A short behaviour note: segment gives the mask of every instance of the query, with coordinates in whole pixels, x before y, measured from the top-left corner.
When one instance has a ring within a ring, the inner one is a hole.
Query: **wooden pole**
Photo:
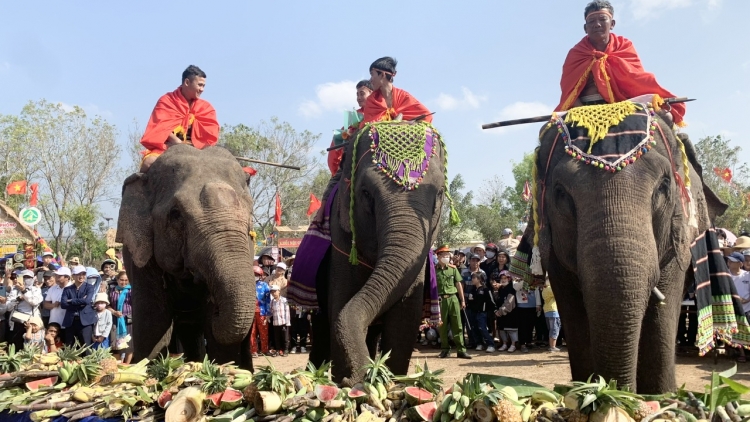
[[[494,128],[510,126],[514,125],[532,123],[545,122],[551,119],[553,115],[548,115],[544,116],[540,116],[525,118],[496,122],[482,125],[482,129],[490,129]],[[677,98],[668,98],[664,99],[664,103],[668,105],[669,104],[681,103],[693,101],[696,99],[690,99],[686,97],[679,97]]]
[[[260,160],[243,157],[239,157],[235,156],[237,160],[267,165],[279,167],[292,169],[297,170],[301,170],[301,168],[297,166],[284,165],[284,164],[277,163]]]

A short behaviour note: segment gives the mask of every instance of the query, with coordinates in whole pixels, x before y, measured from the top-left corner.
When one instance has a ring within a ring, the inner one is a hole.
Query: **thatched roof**
[[[22,222],[12,208],[8,207],[3,201],[0,201],[0,245],[16,245],[22,243],[34,243],[37,236],[35,235],[33,230]]]
[[[117,230],[116,228],[109,228],[106,233],[106,237],[107,247],[110,248],[114,248],[119,249],[123,247],[122,243],[119,243],[115,241]]]

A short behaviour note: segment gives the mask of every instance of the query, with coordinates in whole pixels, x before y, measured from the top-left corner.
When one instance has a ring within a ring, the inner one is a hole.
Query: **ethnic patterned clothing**
[[[125,290],[127,295],[123,304],[123,308],[122,313],[125,316],[132,317],[132,301],[131,290]],[[119,302],[119,297],[121,292],[115,288],[109,293],[110,307],[116,310],[117,305]]]
[[[260,280],[256,282],[256,297],[257,295],[256,310],[260,308],[260,315],[265,317],[270,315],[270,298],[271,298],[269,285],[265,281]]]

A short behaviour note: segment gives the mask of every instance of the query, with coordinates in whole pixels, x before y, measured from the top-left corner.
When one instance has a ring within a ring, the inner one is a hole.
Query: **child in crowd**
[[[479,351],[483,350],[483,342],[486,347],[486,352],[490,353],[495,351],[493,338],[489,333],[487,323],[487,313],[495,311],[495,304],[491,292],[486,286],[484,273],[472,273],[472,283],[473,289],[469,294],[466,309],[468,312],[470,326],[469,336],[472,343],[477,345],[475,350]]]
[[[26,331],[23,336],[24,344],[24,348],[36,347],[44,353],[47,353],[47,349],[45,341],[45,332],[41,318],[37,316],[34,316],[24,323]]]
[[[543,308],[549,335],[549,345],[548,352],[558,352],[561,350],[555,346],[560,332],[561,324],[556,302],[550,283],[549,278],[547,278],[541,293],[544,303]]]
[[[497,283],[497,298],[495,302],[498,306],[495,314],[497,318],[496,324],[502,345],[497,351],[506,351],[512,353],[516,351],[516,345],[518,342],[518,312],[516,306],[516,290],[514,289],[510,274],[506,269],[500,272],[500,279]]]
[[[281,295],[281,287],[278,285],[273,285],[270,287],[271,293],[271,302],[270,307],[273,318],[273,330],[275,342],[278,349],[278,356],[287,357],[289,352],[289,329],[291,325],[291,321],[289,307],[286,298]],[[276,355],[276,351],[271,351],[272,356]]]
[[[61,326],[57,323],[52,322],[48,325],[45,336],[44,338],[48,353],[55,353],[64,346],[64,345],[61,339]]]
[[[95,297],[94,306],[97,313],[97,321],[94,328],[92,349],[109,348],[109,338],[112,328],[112,313],[106,308],[109,304],[109,300],[106,293],[97,293]]]

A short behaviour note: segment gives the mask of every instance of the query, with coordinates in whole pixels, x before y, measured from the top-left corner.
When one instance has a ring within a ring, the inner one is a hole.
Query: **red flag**
[[[24,180],[20,181],[16,181],[8,184],[6,190],[9,195],[26,194],[27,188],[27,182]]]
[[[527,202],[531,200],[531,191],[530,186],[528,180],[527,180],[524,185],[522,196],[522,199]]]
[[[254,168],[247,166],[249,167],[244,167],[242,168],[244,172],[251,176],[253,176],[257,174],[257,172]]]
[[[722,172],[721,176],[720,177],[725,181],[728,183],[731,183],[732,177],[733,177],[731,169],[727,168],[725,168]]]
[[[307,211],[307,216],[310,216],[316,212],[321,206],[321,203],[311,192],[310,197],[310,202],[309,207]]]
[[[281,216],[282,210],[280,198],[278,191],[276,195],[275,212],[274,221],[276,226],[280,226],[281,224]]]
[[[29,203],[30,206],[35,207],[38,203],[38,183],[34,183],[30,185],[31,195]]]

